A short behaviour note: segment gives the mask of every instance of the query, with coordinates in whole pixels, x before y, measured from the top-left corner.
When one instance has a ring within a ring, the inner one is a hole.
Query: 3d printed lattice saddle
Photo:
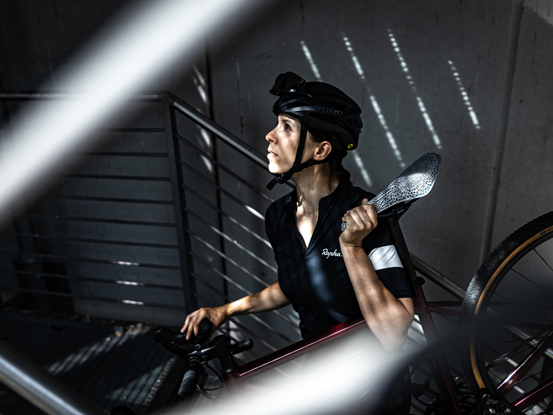
[[[377,214],[397,204],[411,200],[418,199],[427,195],[431,190],[435,182],[441,162],[441,155],[434,153],[426,153],[412,164],[385,189],[367,203],[375,206]],[[343,232],[347,226],[344,221],[341,226]]]

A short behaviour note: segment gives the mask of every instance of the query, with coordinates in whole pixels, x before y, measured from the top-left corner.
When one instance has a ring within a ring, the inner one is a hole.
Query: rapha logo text
[[[333,252],[330,251],[326,248],[324,248],[322,252],[322,256],[326,256],[326,260],[327,259],[331,256],[336,257],[342,257],[342,254],[335,249]]]

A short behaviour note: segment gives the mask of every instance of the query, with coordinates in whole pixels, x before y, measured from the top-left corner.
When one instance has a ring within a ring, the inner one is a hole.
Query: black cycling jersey
[[[295,222],[295,191],[279,199],[270,205],[267,211],[265,225],[268,238],[275,252],[275,259],[278,266],[278,278],[281,290],[299,314],[301,334],[305,338],[362,314],[340,251],[339,238],[341,231],[341,219],[346,211],[360,205],[363,198],[370,199],[375,196],[342,180],[333,193],[320,200],[318,221],[308,247],[307,248]],[[394,246],[386,224],[380,224],[363,240],[363,247],[368,254],[379,278],[387,288],[398,298],[413,296],[408,279]]]

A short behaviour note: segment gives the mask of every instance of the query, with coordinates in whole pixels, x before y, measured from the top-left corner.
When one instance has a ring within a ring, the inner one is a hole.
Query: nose
[[[274,135],[275,128],[267,133],[265,138],[267,142],[274,142],[276,141]]]

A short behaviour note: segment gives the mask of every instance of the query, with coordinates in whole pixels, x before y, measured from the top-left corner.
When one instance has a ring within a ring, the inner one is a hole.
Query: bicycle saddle
[[[413,163],[381,192],[367,203],[374,205],[378,214],[395,205],[412,200],[418,199],[427,195],[431,190],[435,182],[442,159],[440,155],[436,153],[426,153]],[[346,228],[347,224],[344,221],[341,226],[343,232]]]

